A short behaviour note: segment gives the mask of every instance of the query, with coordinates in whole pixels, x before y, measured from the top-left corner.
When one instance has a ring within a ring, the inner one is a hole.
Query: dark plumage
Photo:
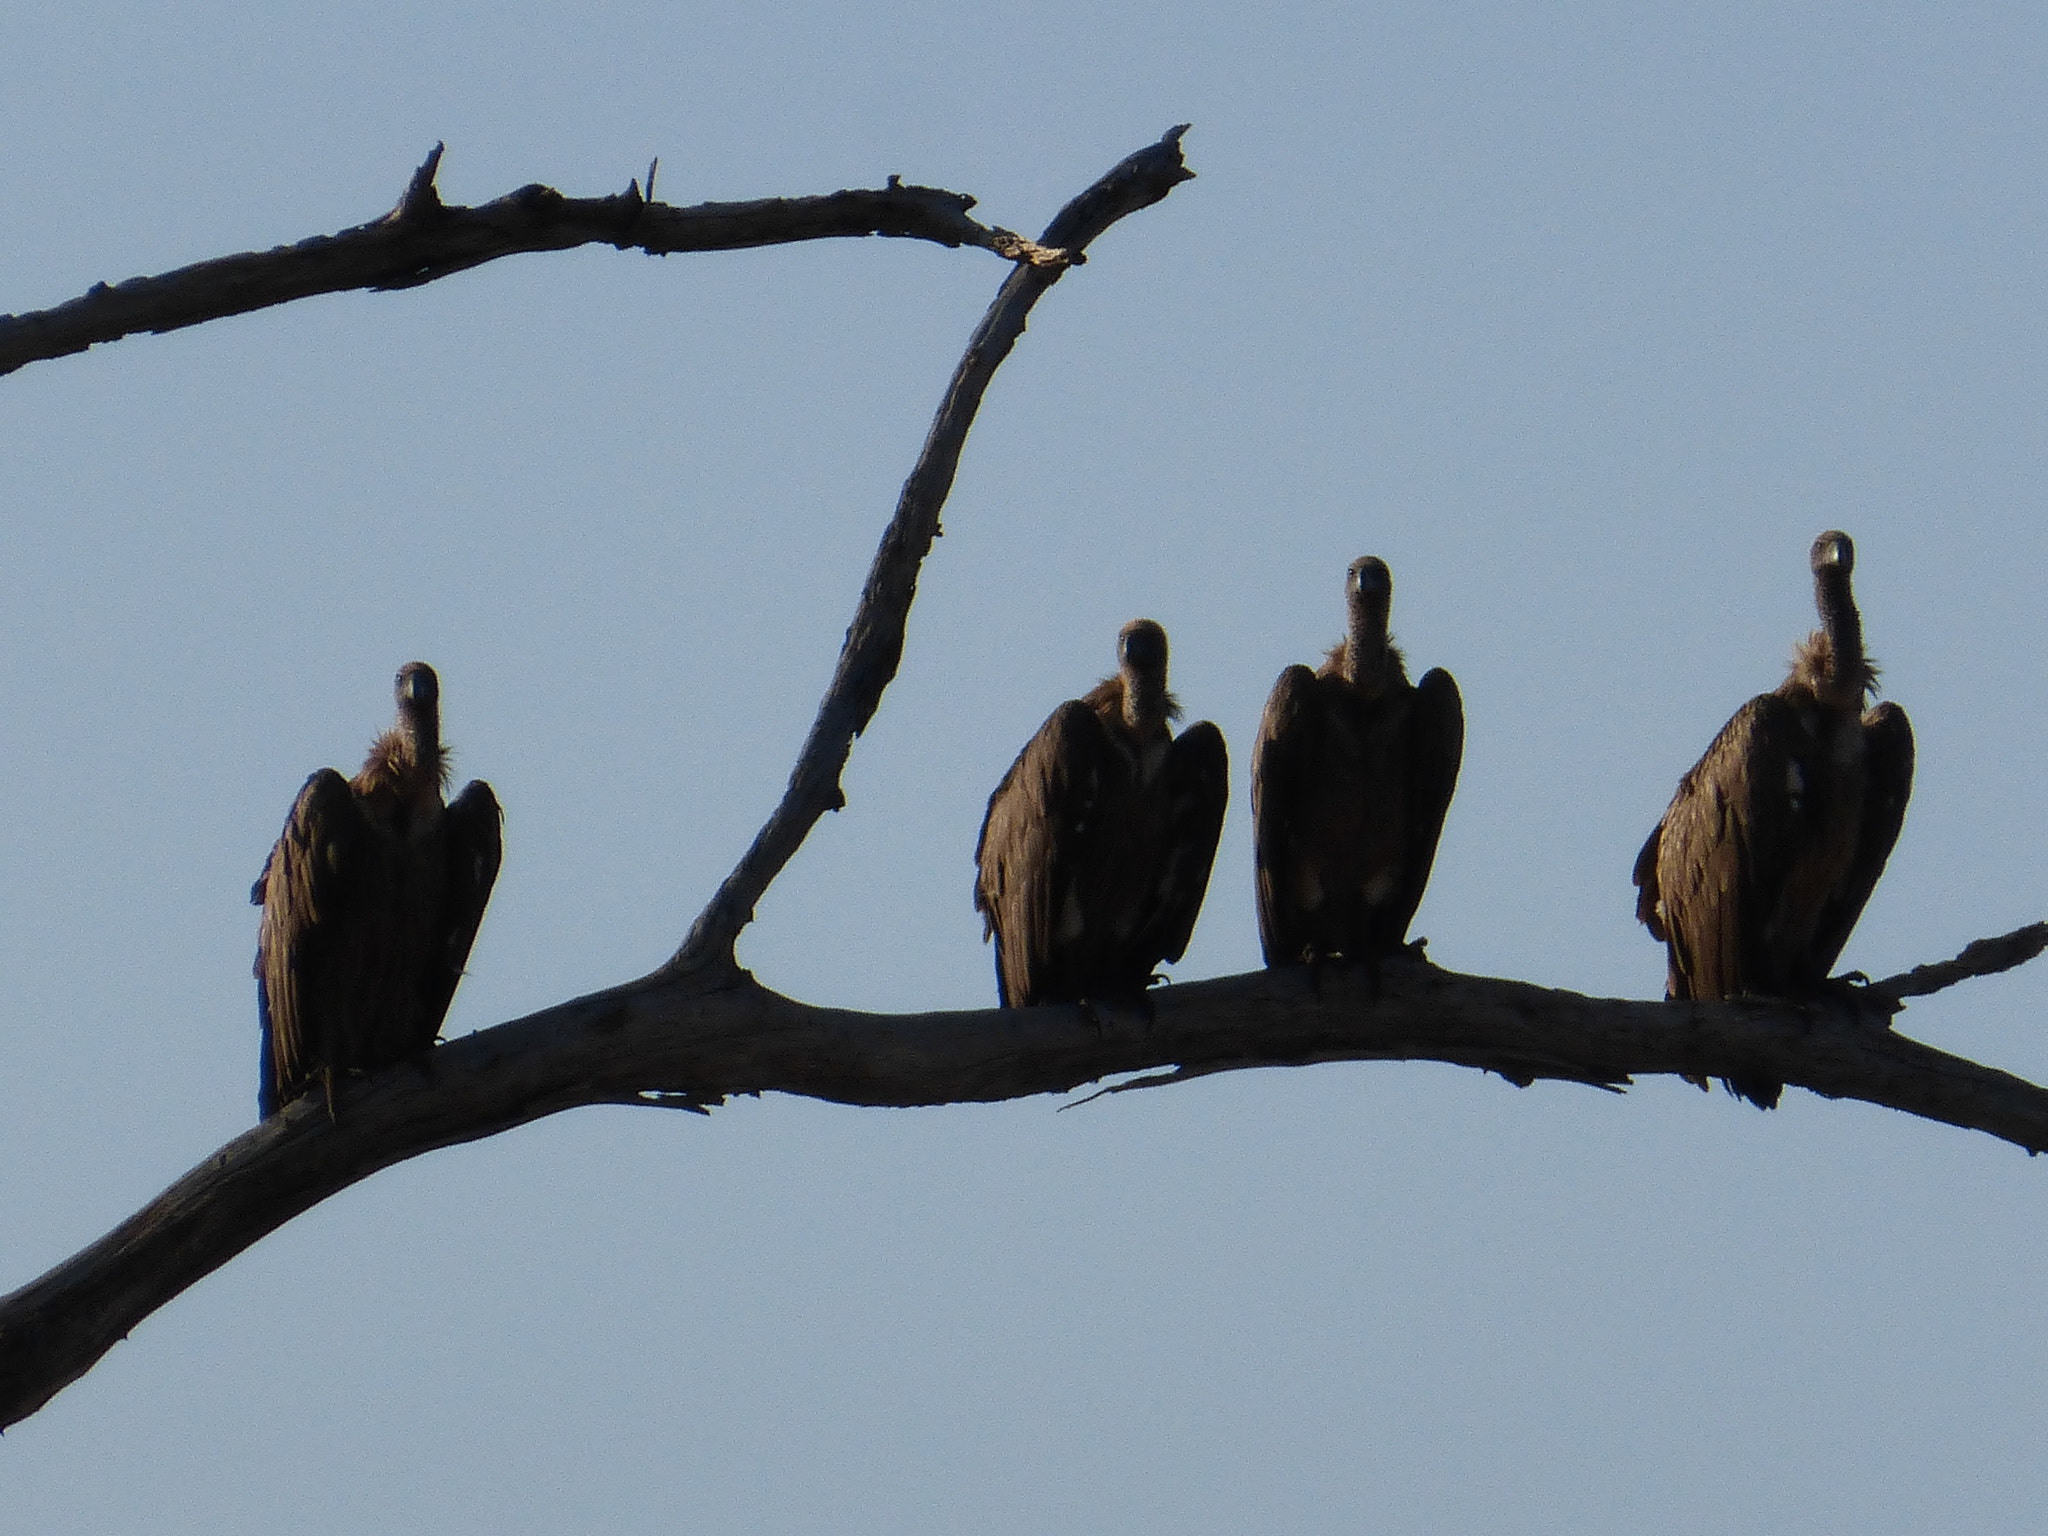
[[[1228,798],[1228,765],[1224,740],[1215,725],[1202,721],[1173,738],[1167,723],[1181,712],[1167,688],[1167,642],[1164,630],[1151,620],[1135,620],[1119,632],[1119,671],[1082,698],[1061,704],[1025,747],[991,796],[977,846],[976,907],[995,940],[999,997],[1005,1007],[1141,993],[1162,961],[1177,961],[1183,954],[1203,898]]]
[[[1258,918],[1264,958],[1269,966],[1337,958],[1364,959],[1400,952],[1425,888],[1461,761],[1464,723],[1460,693],[1450,673],[1434,668],[1413,686],[1387,631],[1392,579],[1384,562],[1369,556],[1353,562],[1347,573],[1348,636],[1330,651],[1319,672],[1295,664],[1280,674],[1265,708],[1253,757],[1252,788]]]
[[[1816,539],[1809,554],[1822,626],[1799,646],[1785,682],[1741,707],[1685,777],[1636,861],[1637,916],[1668,947],[1667,996],[1674,999],[1812,995],[1822,989],[1897,840],[1911,787],[1914,747],[1905,712],[1891,702],[1863,711],[1878,674],[1865,653],[1850,581],[1855,550],[1847,534],[1829,530]],[[1735,1078],[1728,1088],[1764,1108],[1775,1106],[1783,1085],[1767,1079]]]
[[[377,739],[354,780],[324,768],[307,779],[250,895],[263,909],[255,967],[262,1037],[258,1109],[265,1118],[316,1084],[325,1085],[331,1109],[336,1078],[351,1072],[372,1073],[423,1052],[433,1045],[463,969],[499,867],[501,812],[489,785],[475,780],[444,808],[447,757],[439,738],[438,681],[430,666],[414,661],[396,675],[398,722]]]

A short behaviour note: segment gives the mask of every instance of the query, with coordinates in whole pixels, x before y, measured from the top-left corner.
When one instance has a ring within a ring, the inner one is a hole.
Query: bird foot
[[[1874,997],[1870,993],[1871,979],[1859,969],[1824,980],[1815,991],[1819,997],[1842,1006],[1860,1022],[1868,1022],[1888,1031],[1893,1017],[1898,1010],[1897,1000],[1881,993]]]

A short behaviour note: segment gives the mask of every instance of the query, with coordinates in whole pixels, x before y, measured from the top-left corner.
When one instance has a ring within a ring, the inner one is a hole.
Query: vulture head
[[[1364,556],[1353,561],[1347,571],[1347,604],[1354,609],[1363,608],[1384,615],[1390,607],[1391,589],[1391,575],[1386,563],[1377,556]]]
[[[1168,643],[1164,628],[1151,619],[1137,619],[1125,624],[1119,632],[1117,649],[1119,674],[1123,687],[1123,714],[1126,725],[1144,734],[1163,733],[1167,721],[1178,716],[1178,705],[1167,690]]]
[[[1377,698],[1400,673],[1401,657],[1391,644],[1388,629],[1392,587],[1390,570],[1384,561],[1377,556],[1362,556],[1348,566],[1346,581],[1347,625],[1344,643],[1332,651],[1326,669],[1333,665],[1369,698]]]
[[[1166,634],[1160,624],[1148,619],[1139,619],[1128,622],[1119,632],[1118,647],[1119,669],[1127,676],[1155,677],[1163,684],[1166,675],[1168,650]]]
[[[424,662],[408,662],[396,675],[394,687],[399,727],[414,746],[416,755],[423,759],[427,750],[439,747],[438,710],[438,678],[432,667]]]
[[[394,681],[395,694],[401,706],[423,706],[428,709],[436,709],[438,704],[438,678],[432,667],[425,662],[415,661],[406,664],[398,670]]]
[[[1854,556],[1853,542],[1847,534],[1838,530],[1827,530],[1815,539],[1810,552],[1810,566],[1817,580],[1822,580],[1833,574],[1846,582],[1853,570]]]
[[[1821,533],[1811,545],[1809,561],[1815,583],[1815,602],[1823,625],[1798,647],[1792,676],[1830,706],[1861,713],[1867,694],[1875,688],[1876,670],[1863,650],[1860,617],[1850,588],[1855,548],[1849,536],[1836,529]]]
[[[396,724],[377,738],[355,783],[358,793],[368,798],[381,817],[433,817],[440,809],[450,764],[439,736],[438,677],[430,665],[415,661],[402,666],[395,678]]]
[[[409,749],[413,771],[421,782],[423,794],[429,784],[436,799],[446,783],[450,767],[440,738],[438,677],[431,665],[415,660],[402,666],[393,682],[397,708],[397,729]]]

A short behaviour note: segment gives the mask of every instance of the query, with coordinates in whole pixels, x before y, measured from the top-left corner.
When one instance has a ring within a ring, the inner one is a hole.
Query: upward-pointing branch
[[[1161,200],[1179,183],[1192,177],[1181,157],[1180,140],[1189,125],[1179,125],[1150,146],[1122,160],[1061,210],[1037,244],[1063,254],[1064,261],[1020,265],[1010,274],[969,341],[876,553],[836,668],[781,801],[741,860],[697,919],[669,967],[680,971],[733,963],[733,943],[754,914],[755,905],[825,812],[845,805],[840,779],[854,739],[866,728],[899,664],[919,569],[937,533],[964,442],[993,373],[1023,333],[1031,307],[1068,267],[1083,262],[1086,245],[1118,219]]]

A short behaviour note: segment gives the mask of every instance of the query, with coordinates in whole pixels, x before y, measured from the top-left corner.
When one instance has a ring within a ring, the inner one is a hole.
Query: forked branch
[[[884,192],[676,210],[646,204],[636,186],[622,197],[574,203],[545,188],[528,188],[480,209],[448,209],[434,191],[438,146],[387,219],[334,237],[105,289],[40,316],[0,318],[0,371],[141,328],[167,329],[335,288],[411,286],[516,249],[560,248],[594,238],[653,250],[725,248],[848,233],[887,233],[990,247],[1018,264],[969,342],[874,561],[836,670],[781,804],[693,927],[683,949],[654,977],[463,1041],[460,1058],[481,1071],[485,1095],[458,1107],[436,1088],[390,1123],[344,1094],[338,1120],[308,1121],[304,1102],[240,1138],[103,1241],[0,1303],[0,1426],[19,1420],[84,1371],[137,1321],[291,1216],[391,1162],[586,1103],[697,1104],[694,1068],[642,1080],[636,1068],[579,1060],[630,1016],[651,1017],[632,1000],[659,997],[670,1025],[688,1029],[699,1004],[739,996],[773,998],[736,969],[732,944],[763,893],[825,810],[843,803],[838,775],[898,666],[918,569],[933,540],[966,435],[989,379],[1022,332],[1031,306],[1101,231],[1190,178],[1179,152],[1184,125],[1114,167],[1058,213],[1039,243],[973,224],[960,195],[892,184]],[[417,1071],[443,1086],[447,1048],[433,1052]],[[570,1044],[574,1063],[546,1045],[533,1057],[520,1039]]]
[[[937,534],[966,436],[990,380],[1025,328],[1030,309],[1070,265],[1081,263],[1092,240],[1120,218],[1157,202],[1193,174],[1184,165],[1179,143],[1189,125],[1178,125],[1157,142],[1123,160],[1060,210],[1037,245],[1065,253],[1065,264],[1020,264],[1008,278],[971,337],[878,548],[832,678],[781,801],[739,864],[696,920],[670,967],[686,969],[733,964],[733,946],[759,900],[824,813],[845,805],[840,779],[854,740],[867,726],[899,664],[919,569]]]

